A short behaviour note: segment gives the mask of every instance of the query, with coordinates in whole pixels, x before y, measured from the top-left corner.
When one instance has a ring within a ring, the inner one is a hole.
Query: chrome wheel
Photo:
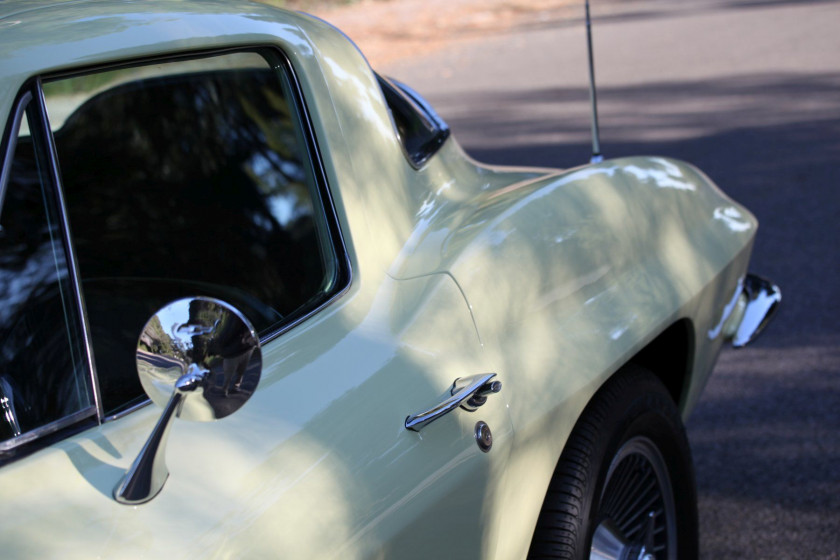
[[[600,521],[594,533],[589,560],[669,560],[676,559],[676,510],[671,482],[663,456],[654,443],[645,436],[637,436],[626,442],[616,454],[610,465],[601,498],[598,516]]]

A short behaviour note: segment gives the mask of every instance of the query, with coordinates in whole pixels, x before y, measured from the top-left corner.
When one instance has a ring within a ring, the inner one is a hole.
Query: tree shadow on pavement
[[[736,11],[758,9],[837,4],[840,0],[703,0],[690,3],[676,2],[669,0],[591,0],[592,17],[596,24],[665,19],[676,17],[684,17],[688,14],[709,13],[717,12],[723,9]],[[544,29],[556,29],[566,27],[579,27],[585,19],[583,5],[583,0],[569,5],[562,5],[555,9],[541,13],[535,18],[524,18],[517,23],[504,27],[509,31],[532,31]]]

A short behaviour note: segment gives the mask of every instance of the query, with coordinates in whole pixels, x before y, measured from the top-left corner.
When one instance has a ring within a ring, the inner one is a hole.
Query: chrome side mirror
[[[257,388],[261,375],[262,363],[259,339],[249,321],[236,309],[221,301],[204,297],[194,297],[172,302],[160,310],[148,321],[139,338],[137,350],[137,368],[142,386],[153,402],[165,410],[139,455],[114,490],[114,498],[121,504],[134,505],[150,501],[160,492],[169,474],[165,462],[165,448],[173,417],[196,421],[210,421],[228,416],[243,406]]]

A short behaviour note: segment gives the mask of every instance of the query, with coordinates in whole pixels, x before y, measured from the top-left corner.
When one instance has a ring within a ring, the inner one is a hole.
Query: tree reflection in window
[[[97,74],[64,79],[45,84],[45,92],[53,126],[90,321],[105,409],[115,409],[141,396],[134,369],[133,347],[146,320],[162,305],[175,299],[201,294],[225,300],[241,310],[264,333],[317,304],[334,285],[337,267],[299,124],[282,71],[274,70],[258,53],[241,53],[136,68],[134,75],[118,69],[110,81]],[[77,104],[86,82],[97,83],[94,94]]]
[[[14,154],[9,164],[9,174],[0,215],[0,410],[0,441],[27,434],[33,430],[46,427],[83,410],[93,407],[89,378],[85,366],[79,320],[70,286],[66,256],[57,217],[58,212],[43,161],[28,133],[18,136],[16,132],[9,140],[14,146]]]

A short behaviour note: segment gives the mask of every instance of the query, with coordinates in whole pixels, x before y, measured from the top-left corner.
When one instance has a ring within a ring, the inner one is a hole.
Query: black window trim
[[[292,62],[277,44],[252,44],[241,46],[199,50],[133,59],[110,64],[102,64],[45,74],[22,88],[25,92],[34,92],[39,125],[46,135],[48,151],[47,157],[56,191],[62,231],[66,248],[72,289],[81,318],[86,363],[92,379],[95,405],[86,410],[85,419],[94,414],[99,424],[115,421],[149,405],[152,401],[148,399],[107,416],[103,411],[87,313],[67,214],[56,148],[48,117],[42,89],[42,81],[155,63],[197,59],[241,52],[261,52],[273,69],[283,73],[288,82],[291,98],[305,144],[304,149],[315,183],[315,192],[326,224],[327,234],[335,255],[336,267],[332,286],[324,299],[260,336],[261,346],[269,343],[320,312],[347,293],[353,281],[352,265],[331,191],[321,151],[301,84]],[[66,425],[81,425],[77,413],[57,422],[71,419]],[[26,104],[16,101],[16,109],[22,114]],[[47,439],[42,447],[53,443],[52,438]],[[37,435],[28,440],[44,439]],[[3,157],[4,171],[6,167],[5,152]],[[6,461],[0,457],[0,465]],[[5,179],[5,172],[0,179]],[[34,434],[35,430],[26,433]]]

